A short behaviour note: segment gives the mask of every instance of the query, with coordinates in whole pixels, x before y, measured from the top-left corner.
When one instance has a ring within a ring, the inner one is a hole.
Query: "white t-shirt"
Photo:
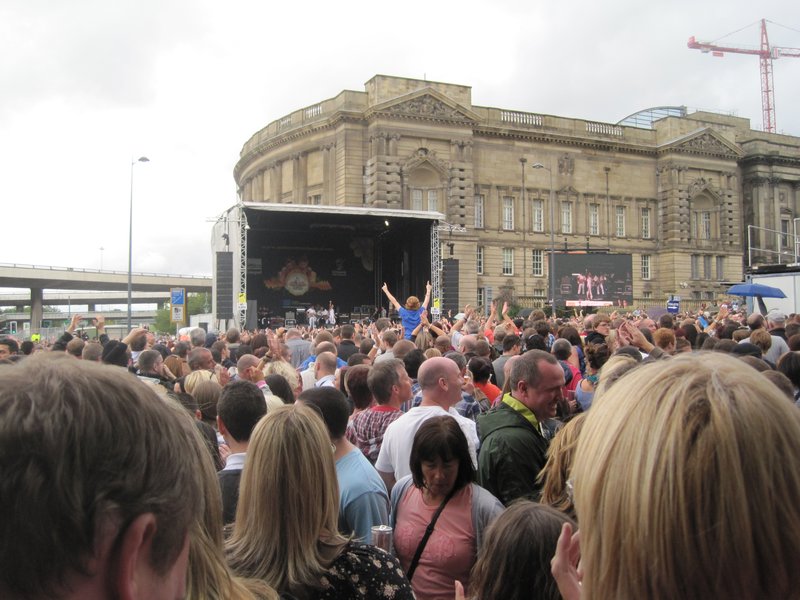
[[[477,469],[477,449],[479,445],[475,422],[460,415],[452,406],[448,412],[438,406],[421,406],[413,408],[391,423],[385,431],[382,446],[374,467],[380,472],[393,473],[396,480],[411,474],[409,463],[411,450],[415,434],[424,421],[432,417],[444,415],[449,415],[457,420],[468,441],[470,455],[473,463],[473,467]]]

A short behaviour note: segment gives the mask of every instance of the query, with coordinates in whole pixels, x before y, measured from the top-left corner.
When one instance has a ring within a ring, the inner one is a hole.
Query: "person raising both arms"
[[[426,284],[426,294],[421,306],[418,297],[414,296],[409,296],[406,301],[405,307],[402,307],[398,301],[390,292],[386,283],[384,283],[381,289],[386,295],[390,302],[399,313],[404,332],[405,339],[411,339],[412,333],[416,327],[420,324],[422,314],[427,310],[430,300],[430,296],[432,287],[429,280]]]

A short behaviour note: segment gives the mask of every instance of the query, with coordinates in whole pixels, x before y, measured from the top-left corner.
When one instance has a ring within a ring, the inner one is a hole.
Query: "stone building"
[[[634,303],[641,305],[662,305],[668,294],[681,294],[685,299],[708,300],[722,297],[726,282],[741,281],[750,256],[755,263],[790,262],[794,257],[794,221],[800,202],[800,138],[751,130],[748,119],[706,112],[680,113],[632,126],[473,105],[469,86],[377,75],[365,83],[365,92],[344,91],[335,97],[301,109],[268,124],[244,144],[234,175],[242,201],[442,211],[448,221],[441,234],[442,259],[459,262],[459,303],[482,302],[500,290],[510,290],[521,305],[538,306],[548,298],[548,253],[552,233],[557,248],[601,250],[632,254]]]

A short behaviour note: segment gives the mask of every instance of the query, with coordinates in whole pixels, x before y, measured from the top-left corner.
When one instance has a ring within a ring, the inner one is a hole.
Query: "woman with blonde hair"
[[[710,353],[700,357],[685,355],[640,366],[607,389],[588,415],[581,431],[572,472],[575,506],[581,529],[580,536],[573,536],[571,526],[564,525],[553,563],[553,572],[564,599],[685,599],[740,598],[777,599],[800,598],[800,470],[800,414],[773,384],[743,368],[740,361],[726,354]]]
[[[271,411],[258,423],[251,437],[242,477],[235,523],[227,547],[228,562],[239,576],[261,579],[282,593],[302,600],[309,598],[413,598],[411,588],[396,560],[388,554],[374,547],[352,541],[338,533],[339,495],[330,437],[324,422],[314,409],[294,404]]]
[[[551,441],[547,451],[547,461],[537,478],[542,487],[540,502],[553,507],[574,519],[575,511],[569,487],[569,481],[579,434],[586,417],[586,414],[580,414],[567,422],[555,435]]]

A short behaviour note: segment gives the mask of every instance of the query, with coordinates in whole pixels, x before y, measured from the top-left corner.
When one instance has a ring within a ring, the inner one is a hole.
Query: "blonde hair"
[[[595,387],[595,392],[592,403],[593,406],[601,399],[605,392],[619,380],[624,375],[641,364],[628,354],[618,354],[609,358],[601,368],[598,375],[598,382]]]
[[[315,409],[300,405],[292,405],[271,410],[258,424],[252,434],[241,479],[239,498],[233,531],[227,545],[228,560],[234,571],[243,576],[262,579],[279,591],[296,595],[309,587],[318,585],[319,578],[342,550],[348,540],[338,533],[339,492],[328,430]]]
[[[287,381],[293,392],[297,390],[300,386],[300,377],[296,369],[289,363],[284,360],[276,360],[268,362],[265,366],[264,371],[265,375],[275,374],[283,376]]]
[[[542,484],[542,490],[540,502],[559,510],[573,518],[575,517],[574,505],[567,489],[567,482],[570,476],[579,434],[586,416],[585,412],[577,416],[566,423],[554,436],[547,451],[547,461],[537,478],[538,482]]]
[[[792,466],[800,464],[800,414],[771,383],[744,368],[735,358],[719,353],[704,353],[700,360],[693,354],[644,365],[625,376],[606,392],[602,403],[594,403],[580,434],[573,471],[576,510],[581,527],[582,587],[584,599],[695,598],[787,598],[800,596],[800,503],[800,473]]]

